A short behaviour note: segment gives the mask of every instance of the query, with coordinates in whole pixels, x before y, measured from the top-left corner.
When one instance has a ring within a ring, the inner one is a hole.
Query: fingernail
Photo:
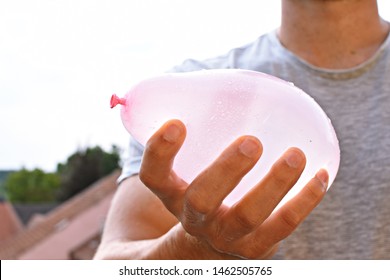
[[[321,169],[318,173],[317,171],[316,178],[321,182],[323,191],[325,191],[327,188],[329,177],[328,178],[328,173],[323,169]]]
[[[286,157],[285,160],[288,165],[292,168],[298,168],[302,161],[303,160],[301,155],[294,151],[290,151]]]
[[[251,158],[257,155],[259,149],[259,145],[256,141],[246,138],[239,146],[239,151],[244,155],[250,158]]]
[[[166,129],[163,135],[163,138],[167,141],[171,143],[173,143],[177,141],[180,136],[181,132],[180,128],[176,125],[174,124],[170,124]]]

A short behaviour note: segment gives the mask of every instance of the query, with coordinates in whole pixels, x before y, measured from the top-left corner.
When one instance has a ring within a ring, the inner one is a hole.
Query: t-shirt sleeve
[[[126,154],[125,155],[121,174],[117,181],[118,185],[119,184],[125,179],[134,175],[138,174],[140,169],[142,158],[144,150],[144,146],[135,140],[134,138],[130,137],[130,139],[128,147],[126,150]]]

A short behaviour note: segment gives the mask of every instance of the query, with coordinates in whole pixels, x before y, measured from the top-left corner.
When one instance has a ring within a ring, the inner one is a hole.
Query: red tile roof
[[[0,259],[13,259],[26,258],[22,256],[33,256],[27,253],[51,236],[67,227],[68,224],[73,222],[84,213],[91,209],[101,202],[105,199],[110,199],[100,208],[100,216],[102,211],[107,211],[111,198],[115,192],[116,188],[116,180],[119,175],[119,171],[116,171],[95,183],[81,193],[65,202],[50,212],[40,221],[34,224],[30,227],[22,231],[13,238],[0,244]],[[101,229],[95,221],[93,231],[98,234]],[[68,239],[72,239],[83,238],[79,236],[67,236]],[[89,214],[88,219],[95,216]],[[73,235],[69,230],[66,234]],[[69,248],[69,253],[75,248]],[[47,255],[42,258],[49,258]],[[86,237],[89,240],[91,236]],[[81,246],[82,244],[77,245]]]
[[[7,240],[13,236],[23,228],[23,225],[21,221],[10,203],[4,200],[0,202],[0,244],[4,243]]]

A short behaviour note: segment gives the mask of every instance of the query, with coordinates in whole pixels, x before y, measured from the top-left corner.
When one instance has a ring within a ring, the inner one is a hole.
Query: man
[[[147,143],[139,172],[140,156],[131,158],[133,162],[124,166],[122,181],[115,197],[107,220],[101,245],[95,258],[136,259],[256,259],[260,258],[331,259],[371,259],[390,258],[390,155],[390,54],[389,23],[379,18],[376,0],[282,0],[282,23],[277,31],[262,36],[252,44],[233,50],[226,55],[201,62],[189,60],[173,71],[188,71],[215,68],[244,68],[268,73],[292,82],[314,97],[331,118],[340,141],[341,153],[341,166],[335,182],[324,198],[328,177],[326,170],[320,170],[298,195],[277,211],[271,214],[275,206],[294,184],[305,166],[305,156],[299,149],[291,148],[277,161],[269,173],[238,203],[231,208],[221,205],[223,199],[260,157],[262,149],[261,140],[250,136],[243,136],[230,145],[214,163],[188,184],[179,179],[171,168],[174,158],[185,138],[185,126],[179,121],[173,120],[165,124]],[[140,146],[132,143],[132,153],[136,155]]]

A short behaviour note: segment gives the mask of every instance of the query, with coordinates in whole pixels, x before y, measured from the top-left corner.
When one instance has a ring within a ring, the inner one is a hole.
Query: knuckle
[[[235,177],[238,172],[239,174],[239,168],[237,168],[236,163],[231,157],[224,156],[218,160],[218,167],[217,171],[218,171],[226,178],[231,177]]]
[[[161,149],[157,144],[158,143],[152,142],[154,141],[149,140],[146,145],[145,148],[145,155],[146,153],[149,157],[156,158],[162,158],[165,153],[165,149]]]
[[[297,174],[293,172],[289,172],[286,170],[282,170],[285,169],[280,167],[280,166],[273,166],[271,169],[271,173],[270,173],[272,180],[276,186],[290,186],[299,178],[299,174]]]
[[[302,220],[301,216],[295,211],[291,209],[286,209],[282,211],[280,217],[288,231],[291,232],[296,229],[301,222]]]
[[[144,182],[144,184],[149,187],[154,185],[155,184],[155,180],[153,174],[151,174],[148,172],[146,172],[141,166],[141,169],[139,173],[139,178],[143,184]]]
[[[185,207],[187,211],[188,209],[191,213],[195,213],[199,215],[205,215],[213,211],[214,210],[214,206],[206,199],[203,196],[200,192],[193,190],[189,189],[186,193],[185,198]]]
[[[234,215],[233,215],[236,221],[239,225],[242,228],[246,231],[250,231],[258,225],[258,220],[254,218],[247,214],[251,211],[248,211],[242,207],[235,207],[234,210]]]
[[[181,222],[182,226],[188,234],[192,235],[193,236],[197,236],[199,235],[199,231],[198,220],[192,215],[187,214],[189,213],[184,213]]]
[[[227,180],[237,180],[237,178],[241,179],[253,166],[257,159],[252,159],[244,156],[237,152],[237,150],[232,147],[228,147],[217,159],[213,164],[213,171]]]
[[[314,186],[310,184],[309,184],[307,188],[306,195],[310,202],[317,203],[322,197],[324,193],[323,192],[319,187]]]

